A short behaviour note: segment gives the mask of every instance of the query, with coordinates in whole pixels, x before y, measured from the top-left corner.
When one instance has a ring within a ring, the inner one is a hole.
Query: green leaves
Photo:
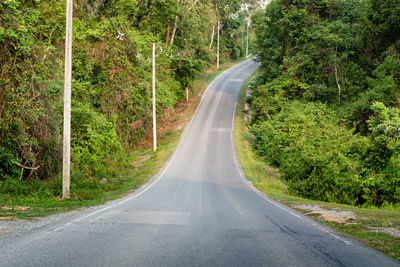
[[[5,28],[0,27],[0,43],[2,41],[3,37],[3,36],[5,33]]]
[[[398,0],[388,1],[368,0],[364,1],[350,0],[303,0],[295,1],[273,0],[263,12],[258,12],[253,16],[257,47],[262,73],[249,101],[252,111],[252,129],[255,139],[255,148],[267,161],[280,167],[282,175],[293,192],[312,198],[328,201],[336,201],[354,204],[366,204],[380,205],[399,202],[400,173],[399,148],[400,126],[398,104],[400,85],[400,57],[399,24],[396,19],[400,14]],[[319,106],[320,101],[328,106]],[[355,131],[348,129],[355,126]]]
[[[399,140],[400,136],[400,110],[396,108],[387,108],[383,103],[379,102],[375,102],[371,108],[374,114],[368,121],[369,128],[372,132],[371,136],[376,146],[380,149],[387,149],[387,154],[391,154],[395,152],[398,154],[400,146]]]
[[[104,162],[106,160],[112,158],[120,151],[122,147],[118,137],[113,123],[109,122],[105,116],[93,110],[89,105],[75,104],[75,106],[72,110],[72,123],[71,127],[74,129],[72,139],[72,153],[74,168],[81,170],[85,173],[99,176],[98,172],[103,170]]]
[[[73,187],[88,184],[99,186],[98,179],[108,175],[107,162],[122,151],[122,145],[129,150],[142,140],[150,125],[151,118],[148,111],[151,106],[150,96],[151,80],[151,43],[157,43],[157,102],[158,120],[165,115],[165,111],[173,108],[183,96],[185,87],[190,87],[195,75],[215,59],[215,45],[210,48],[211,34],[217,20],[221,20],[225,25],[221,35],[221,59],[236,58],[243,55],[243,15],[240,11],[241,0],[208,1],[204,0],[179,1],[175,0],[79,0],[74,2],[73,40],[72,129]],[[65,21],[66,1],[50,0],[42,1],[0,0],[0,168],[1,192],[16,194],[30,193],[29,187],[36,191],[35,184],[58,177],[61,160]],[[41,166],[36,172],[25,171],[21,177],[20,169],[13,165],[15,161],[28,166]],[[170,44],[173,30],[175,41]]]
[[[354,204],[358,196],[355,190],[357,184],[350,184],[351,178],[359,175],[359,168],[356,155],[359,142],[367,141],[352,134],[353,132],[344,128],[340,121],[325,105],[310,103],[305,104],[300,102],[294,101],[284,107],[281,112],[268,121],[262,122],[252,127],[252,132],[255,137],[255,147],[260,155],[273,164],[280,168],[281,177],[288,182],[289,189],[303,196],[324,201],[333,201]]]
[[[289,101],[294,100],[300,100],[309,87],[308,85],[300,82],[294,79],[276,79],[271,82],[264,85],[258,87],[253,93],[250,99],[249,99],[253,113],[252,120],[254,122],[264,119],[269,118],[274,115],[282,109]]]

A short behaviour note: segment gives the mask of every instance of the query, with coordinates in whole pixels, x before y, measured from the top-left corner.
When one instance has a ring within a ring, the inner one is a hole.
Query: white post
[[[152,85],[152,96],[153,114],[153,148],[155,152],[157,148],[157,141],[156,122],[156,88],[155,77],[156,73],[155,62],[155,51],[156,45],[157,44],[153,43],[153,69],[152,74],[153,72]]]
[[[65,54],[65,73],[64,96],[64,114],[63,137],[63,177],[62,198],[64,199],[70,197],[70,170],[71,146],[70,142],[71,136],[71,90],[72,68],[72,31],[73,9],[73,0],[67,0],[66,27]]]
[[[217,39],[217,71],[219,68],[219,64],[220,58],[219,60],[220,54],[219,55],[220,51],[220,23],[218,20],[218,24],[217,26],[218,30]]]
[[[249,52],[249,20],[247,20],[247,33],[246,48],[246,59],[248,58]]]

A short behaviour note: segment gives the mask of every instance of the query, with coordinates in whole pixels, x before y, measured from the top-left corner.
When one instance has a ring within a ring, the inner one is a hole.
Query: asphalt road
[[[237,95],[247,77],[259,66],[249,59],[217,77],[210,86],[190,124],[186,129],[180,144],[172,158],[160,173],[148,184],[132,195],[21,236],[14,240],[0,241],[0,266],[399,266],[399,263],[356,241],[345,237],[284,206],[272,201],[256,191],[244,178],[235,156],[232,127]]]

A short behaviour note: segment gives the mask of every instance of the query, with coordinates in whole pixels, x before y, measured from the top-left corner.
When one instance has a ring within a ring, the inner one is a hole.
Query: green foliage
[[[251,129],[254,139],[254,146],[259,155],[269,163],[280,168],[281,178],[287,182],[289,190],[302,196],[318,200],[351,204],[386,205],[392,203],[398,203],[400,182],[398,152],[399,148],[398,141],[400,125],[399,116],[399,110],[386,108],[382,103],[375,103],[372,108],[376,114],[369,122],[373,134],[368,138],[356,135],[345,127],[332,110],[321,104],[293,101],[288,104],[278,113],[270,119],[253,125]]]
[[[373,0],[369,0],[368,3],[369,7],[367,11],[367,19],[365,23],[365,28],[364,33],[366,37],[366,53],[369,59],[372,59],[369,63],[374,64],[373,60],[376,56],[380,59],[382,51],[383,52],[394,43],[399,40],[400,32],[400,24],[398,23],[400,18],[400,9],[398,0],[389,0],[385,1]]]
[[[400,40],[398,19],[400,12],[398,0],[389,1],[325,0],[310,1],[306,0],[295,1],[273,0],[264,11],[259,11],[253,17],[258,57],[262,64],[262,73],[248,101],[252,109],[252,129],[255,139],[254,148],[269,162],[279,166],[283,177],[293,192],[315,199],[356,204],[390,205],[399,202],[400,182],[398,152],[398,104],[400,84]]]
[[[5,177],[10,177],[19,175],[20,173],[17,167],[14,163],[15,163],[15,159],[13,154],[8,151],[4,148],[0,146],[0,180],[7,178]]]
[[[201,60],[193,60],[181,58],[177,58],[172,61],[172,67],[176,68],[175,72],[175,76],[176,80],[180,82],[181,86],[181,88],[191,87],[192,84],[196,75],[197,74],[201,72],[208,64],[205,62]]]
[[[288,189],[308,198],[354,204],[360,202],[358,188],[353,181],[359,174],[356,153],[360,151],[366,143],[365,139],[353,135],[352,131],[346,129],[329,109],[325,105],[310,103],[303,103],[294,101],[289,104],[279,113],[273,119],[254,125],[251,130],[255,137],[254,145],[259,154],[272,164],[280,168],[281,177],[288,182]]]
[[[152,117],[148,113],[151,107],[152,51],[151,43],[157,43],[156,59],[157,111],[159,120],[184,97],[184,89],[191,86],[195,75],[215,60],[215,42],[210,44],[212,31],[219,19],[224,25],[221,35],[222,60],[239,57],[243,48],[244,19],[240,7],[241,0],[196,1],[112,0],[77,0],[74,6],[73,35],[72,128],[72,186],[74,190],[87,189],[88,198],[92,189],[99,192],[105,188],[98,182],[102,178],[112,176],[109,162],[127,153],[137,145],[150,130]],[[63,79],[65,22],[65,1],[50,0],[42,1],[4,0],[0,5],[0,193],[22,195],[56,195],[60,193],[60,182],[59,178],[62,150]],[[33,169],[22,169],[17,163]],[[171,42],[173,32],[175,42]],[[234,40],[227,40],[234,36]]]
[[[86,174],[91,174],[101,178],[104,173],[104,162],[112,157],[112,156],[121,151],[121,145],[113,124],[107,120],[105,116],[92,110],[87,104],[79,107],[75,106],[72,110],[72,121],[71,126],[74,130],[71,142],[74,168],[83,172]]]
[[[369,152],[366,162],[370,168],[379,171],[385,168],[391,161],[391,157],[397,157],[400,143],[398,142],[400,131],[400,125],[399,110],[396,108],[387,108],[383,103],[375,102],[372,107],[374,114],[368,122],[369,128],[371,131],[371,138],[373,146]]]
[[[250,102],[253,113],[253,122],[262,119],[267,119],[274,115],[278,112],[291,100],[300,100],[302,96],[308,89],[308,85],[302,83],[294,79],[276,79],[268,83],[258,87],[253,92],[251,96],[248,100]]]

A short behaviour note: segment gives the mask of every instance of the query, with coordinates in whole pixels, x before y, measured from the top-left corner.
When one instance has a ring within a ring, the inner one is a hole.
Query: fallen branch
[[[21,171],[20,180],[22,180],[24,171],[25,169],[29,170],[34,171],[38,170],[40,167],[41,166],[33,167],[28,167],[21,164],[17,162],[14,162],[14,164],[22,168]],[[31,173],[29,176],[31,176],[32,172]]]
[[[24,169],[33,170],[34,170],[34,171],[39,169],[40,167],[41,166],[33,167],[28,167],[21,164],[17,162],[14,162],[14,164]]]

